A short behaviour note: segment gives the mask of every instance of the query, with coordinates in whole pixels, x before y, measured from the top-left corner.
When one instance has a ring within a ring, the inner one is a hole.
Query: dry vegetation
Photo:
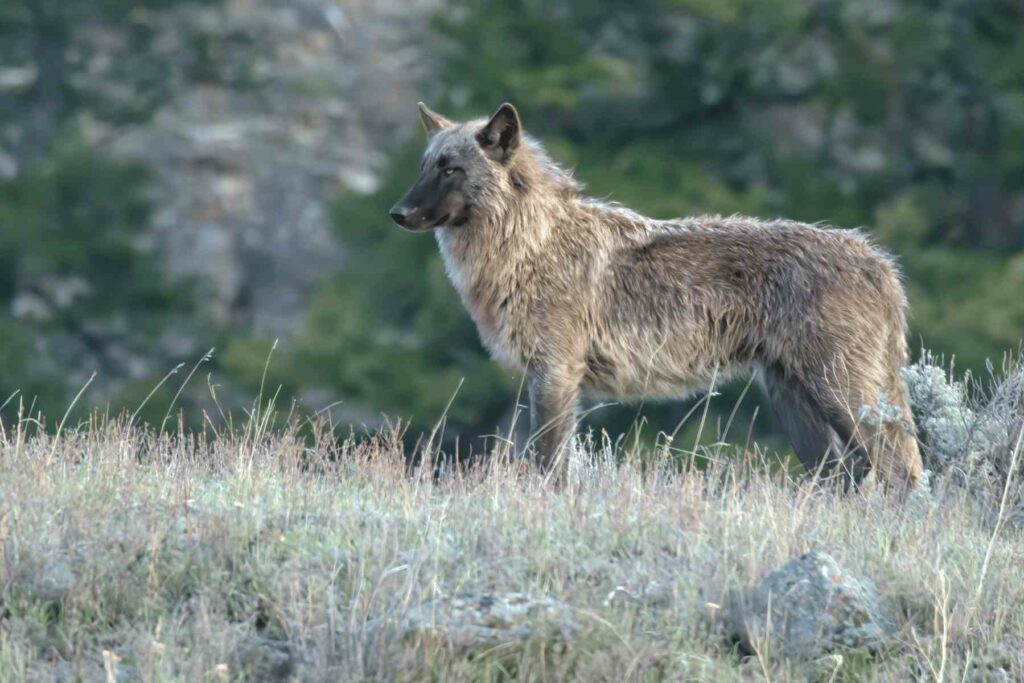
[[[256,414],[244,427],[193,435],[166,435],[118,421],[97,421],[62,430],[56,438],[30,419],[5,425],[0,445],[0,680],[427,680],[807,680],[1016,680],[1024,670],[1024,549],[1013,467],[964,487],[964,471],[935,473],[930,492],[899,501],[870,486],[847,496],[735,457],[722,445],[705,471],[688,469],[667,448],[625,457],[597,446],[573,466],[572,485],[561,490],[501,456],[469,471],[430,476],[425,470],[409,471],[395,437],[338,440],[328,431],[268,428],[268,420]],[[829,552],[849,571],[873,580],[895,628],[889,645],[876,656],[853,653],[810,663],[740,656],[715,616],[730,589],[754,583],[763,573],[812,548]],[[389,639],[385,628],[422,602],[467,590],[553,598],[569,606],[576,627],[566,641],[533,640],[466,653],[427,638]]]

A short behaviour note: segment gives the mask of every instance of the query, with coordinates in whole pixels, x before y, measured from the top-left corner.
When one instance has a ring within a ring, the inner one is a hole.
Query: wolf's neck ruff
[[[528,281],[537,278],[537,264],[546,259],[552,231],[550,207],[543,206],[545,197],[536,195],[535,185],[510,190],[516,193],[516,202],[496,201],[480,206],[476,205],[466,225],[441,227],[435,233],[448,275],[479,328],[482,339],[494,356],[511,370],[522,371],[528,366],[532,349],[536,346],[535,331],[517,321],[533,304],[534,292]]]

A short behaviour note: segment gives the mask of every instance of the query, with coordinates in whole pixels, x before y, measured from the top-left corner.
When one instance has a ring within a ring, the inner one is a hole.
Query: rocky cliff
[[[153,217],[147,239],[172,273],[200,276],[211,313],[222,322],[249,327],[266,335],[287,337],[298,327],[311,287],[321,276],[343,265],[344,247],[329,217],[329,202],[342,189],[372,191],[388,151],[413,131],[413,105],[429,66],[423,38],[435,0],[220,0],[201,3],[185,2],[98,18],[90,15],[57,34],[56,50],[65,56],[48,69],[45,57],[46,42],[38,35],[7,43],[0,75],[0,174],[12,178],[70,125],[84,134],[88,142],[116,158],[140,162],[152,171]],[[39,96],[49,79],[58,82],[46,97]]]

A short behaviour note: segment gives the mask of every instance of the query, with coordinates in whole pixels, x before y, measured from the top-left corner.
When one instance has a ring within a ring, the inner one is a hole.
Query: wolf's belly
[[[646,398],[655,399],[678,399],[695,392],[707,391],[711,385],[744,370],[744,366],[707,343],[700,333],[673,334],[661,339],[643,334],[626,335],[613,339],[595,339],[586,360],[583,388],[592,395],[623,400]]]

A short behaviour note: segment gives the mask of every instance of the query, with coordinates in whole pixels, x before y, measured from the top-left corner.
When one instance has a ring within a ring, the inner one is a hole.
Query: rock
[[[875,587],[869,582],[846,573],[829,554],[813,552],[791,560],[781,567],[765,575],[757,586],[730,596],[725,616],[727,625],[745,655],[756,654],[802,660],[815,660],[835,652],[862,650],[874,654],[884,645],[891,625],[883,615]]]
[[[245,680],[260,681],[283,681],[290,680],[295,673],[299,664],[299,657],[290,642],[260,637],[256,637],[247,643],[237,652],[238,666],[231,668],[245,673]]]
[[[1015,658],[1012,648],[1002,645],[997,645],[980,652],[971,660],[965,679],[971,683],[1000,683],[1021,680],[1019,670],[1015,671]]]
[[[565,604],[549,598],[534,598],[520,593],[492,594],[464,592],[426,602],[412,608],[394,625],[383,620],[367,628],[372,637],[387,637],[396,634],[403,640],[426,639],[442,643],[446,646],[465,652],[477,649],[524,642],[538,638],[557,642],[567,640],[576,632],[577,626],[570,607]]]
[[[43,566],[38,575],[31,579],[31,591],[37,599],[49,603],[57,603],[61,601],[76,581],[76,577],[69,564],[61,558],[50,558]]]

